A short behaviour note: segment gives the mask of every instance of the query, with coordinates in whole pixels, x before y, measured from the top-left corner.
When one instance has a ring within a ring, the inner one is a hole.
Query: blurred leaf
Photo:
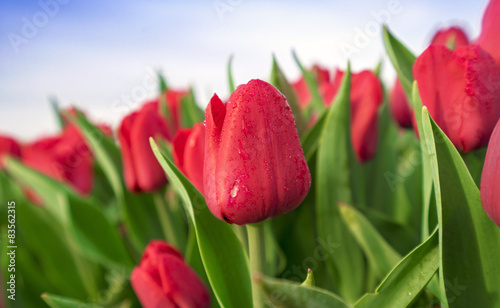
[[[58,126],[61,130],[64,126],[64,121],[61,115],[61,114],[58,101],[56,97],[55,96],[51,96],[50,95],[49,100],[50,103],[58,124]]]
[[[264,224],[265,242],[266,247],[265,249],[267,268],[267,273],[274,276],[282,272],[286,265],[286,257],[278,242],[277,241],[272,228],[272,224],[271,220],[267,220],[262,223]]]
[[[374,294],[365,294],[355,305],[355,307],[365,307],[369,308],[374,307],[407,307],[414,301],[436,272],[439,265],[439,256],[438,233],[436,229],[426,241],[417,247],[400,261],[398,265],[391,271],[377,288]]]
[[[198,106],[194,97],[194,93],[191,88],[187,95],[183,96],[181,100],[181,104],[182,112],[181,110],[182,122],[182,127],[192,127],[195,123],[199,123],[204,121],[204,111]]]
[[[98,308],[99,306],[82,302],[72,298],[48,293],[44,293],[41,297],[47,304],[48,305],[53,308]]]
[[[324,112],[312,128],[307,131],[301,138],[301,142],[306,160],[309,163],[312,157],[316,151],[318,147],[320,138],[323,131],[325,120],[328,116],[328,112]]]
[[[469,172],[474,180],[477,187],[480,187],[481,176],[486,154],[487,148],[483,148],[467,153],[461,153],[462,157],[468,168]]]
[[[130,193],[125,186],[122,175],[122,163],[120,151],[116,144],[110,139],[104,136],[104,134],[84,117],[79,116],[73,119],[80,129],[87,140],[97,162],[101,167],[111,186],[117,199],[120,210],[120,215],[128,227],[128,233],[137,251],[142,252],[151,239],[162,237],[161,229],[157,220],[151,195]]]
[[[230,93],[234,92],[236,89],[233,77],[232,71],[233,55],[231,55],[228,60],[227,69],[228,78],[229,90]]]
[[[292,55],[300,69],[305,79],[312,96],[312,100],[310,105],[315,108],[318,114],[322,114],[323,110],[325,109],[318,87],[316,80],[313,74],[304,68],[297,55],[295,51],[292,51]]]
[[[350,66],[348,65],[341,87],[335,101],[328,110],[328,115],[326,119],[320,136],[316,169],[316,214],[318,237],[324,241],[331,241],[340,247],[340,249],[330,249],[329,253],[331,257],[326,260],[334,279],[334,284],[338,288],[337,292],[349,301],[355,301],[363,291],[364,269],[365,265],[361,251],[356,242],[344,223],[340,215],[338,203],[342,202],[348,204],[352,204],[352,193],[350,183],[350,154],[352,150],[350,134],[350,101],[349,97],[350,81]]]
[[[86,292],[85,282],[81,279],[89,278],[93,281],[86,282],[95,285],[95,272],[96,268],[86,265],[86,277],[79,272],[78,264],[73,255],[76,251],[71,251],[71,246],[67,244],[69,236],[64,232],[60,231],[65,229],[52,216],[48,215],[44,208],[33,205],[34,204],[16,202],[16,213],[18,228],[17,227],[18,235],[22,236],[23,246],[29,249],[31,256],[37,258],[36,272],[43,275],[42,280],[46,286],[43,290],[48,291],[47,285],[53,285],[56,292],[80,299],[84,299],[92,294]],[[97,287],[94,286],[89,288],[97,291]],[[28,272],[23,271],[22,275],[28,275]]]
[[[155,155],[182,199],[186,210],[193,224],[196,234],[200,254],[211,285],[221,306],[226,307],[252,307],[251,283],[248,258],[241,244],[228,223],[218,220],[210,212],[203,196],[176,167],[173,163],[160,152],[154,140],[150,138],[151,146]]]
[[[314,308],[322,308],[327,307],[331,308],[340,307],[353,307],[347,301],[335,294],[313,286],[304,286],[297,283],[282,279],[277,279],[266,277],[259,277],[258,281],[261,285],[267,297],[267,304],[272,307],[303,308],[303,307]]]
[[[376,210],[374,210],[368,207],[361,210],[363,214],[375,228],[400,255],[405,255],[421,242],[419,242],[419,237],[407,224],[403,224],[384,214]]]
[[[351,206],[342,204],[340,207],[340,213],[345,223],[348,227],[359,245],[363,250],[371,267],[375,269],[378,278],[384,277],[401,259],[401,257],[386,241],[363,215],[352,207]]]
[[[412,95],[412,87],[413,79],[412,68],[414,61],[415,63],[416,58],[400,41],[396,39],[388,29],[386,25],[383,28],[383,36],[385,48],[388,55],[397,73],[399,79],[405,91],[408,98],[411,99]]]
[[[274,56],[273,57],[272,71],[271,74],[270,83],[276,87],[281,92],[285,95],[286,99],[289,104],[293,114],[299,135],[301,137],[307,127],[307,122],[305,118],[294,91],[291,85],[286,79],[277,62]]]
[[[109,266],[123,266],[131,268],[133,264],[117,231],[95,205],[99,203],[97,200],[88,200],[80,197],[64,184],[34,170],[13,159],[7,159],[7,170],[14,176],[31,187],[44,201],[45,208],[64,226],[65,230],[71,232],[78,245],[81,252],[96,261]]]
[[[497,263],[500,258],[500,229],[486,214],[481,204],[480,192],[476,185],[459,153],[451,142],[430,116],[425,106],[422,112],[422,117],[424,136],[429,154],[430,164],[434,181],[434,186],[438,211],[441,263],[439,272],[441,293],[447,296],[441,296],[442,305],[446,307],[496,307],[500,305],[500,268]]]

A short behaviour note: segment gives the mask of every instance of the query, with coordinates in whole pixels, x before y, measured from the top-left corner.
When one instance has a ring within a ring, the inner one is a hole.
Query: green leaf
[[[304,68],[304,67],[300,61],[295,51],[292,51],[292,55],[300,69],[305,79],[311,93],[312,97],[311,106],[317,110],[318,114],[321,114],[325,108],[320,94],[319,91],[317,83],[313,74]]]
[[[98,308],[99,306],[82,302],[78,300],[71,298],[63,296],[51,294],[49,293],[44,293],[41,297],[47,304],[48,305],[53,308]]]
[[[301,142],[306,160],[309,162],[313,156],[317,149],[321,135],[323,131],[323,127],[328,114],[328,112],[324,112],[312,128],[305,133],[301,138]]]
[[[364,260],[360,249],[356,242],[344,223],[340,215],[338,202],[352,204],[352,195],[350,183],[350,162],[352,152],[350,133],[350,101],[349,97],[350,83],[350,66],[348,65],[341,87],[334,103],[329,107],[327,116],[320,136],[316,169],[316,216],[318,236],[324,241],[332,241],[342,248],[327,252],[332,256],[325,261],[333,275],[337,293],[350,301],[356,300],[363,290],[364,270]]]
[[[375,269],[378,278],[382,278],[400,261],[401,257],[385,240],[363,215],[352,207],[348,205],[340,205],[340,212],[345,223],[348,227],[359,245],[363,250],[368,260],[371,267]]]
[[[480,192],[476,185],[459,153],[451,142],[429,115],[427,108],[423,107],[422,118],[425,139],[429,153],[430,164],[434,181],[434,187],[438,212],[441,263],[439,272],[441,293],[447,296],[441,296],[443,307],[496,307],[500,305],[500,268],[497,263],[500,258],[500,229],[486,214],[481,204]]]
[[[301,286],[315,286],[315,281],[313,271],[310,269],[308,269],[307,276],[303,283],[302,282]]]
[[[273,55],[273,60],[271,76],[270,80],[271,84],[275,86],[278,90],[284,94],[291,109],[294,116],[299,136],[301,136],[307,127],[307,122],[305,118],[294,91],[292,87],[285,77],[278,64],[274,56]]]
[[[196,123],[203,122],[204,118],[204,111],[198,106],[194,97],[194,93],[191,88],[187,95],[183,96],[181,100],[181,106],[182,110],[181,114],[182,118],[182,127],[192,127]]]
[[[57,98],[53,96],[51,96],[50,98],[49,96],[49,101],[56,117],[59,128],[62,129],[64,126],[64,121],[61,115],[61,113],[59,108],[59,104]]]
[[[96,127],[83,116],[79,116],[71,119],[76,123],[87,140],[97,162],[101,167],[111,186],[117,199],[120,210],[120,216],[128,228],[128,233],[137,251],[142,252],[151,239],[162,237],[161,229],[157,220],[151,196],[144,194],[134,194],[129,192],[125,186],[122,175],[122,163],[120,151],[116,144],[112,140],[108,138]]]
[[[415,63],[416,58],[400,41],[396,39],[388,29],[386,25],[383,28],[383,36],[385,48],[388,55],[393,65],[396,70],[398,77],[405,91],[408,98],[412,98],[412,87],[413,79],[412,68],[414,61]]]
[[[228,79],[229,89],[230,93],[234,92],[236,89],[233,77],[232,71],[233,55],[231,55],[228,60],[227,69]]]
[[[173,163],[160,152],[154,140],[150,138],[151,146],[155,155],[182,199],[187,213],[193,224],[196,234],[200,254],[209,280],[217,299],[222,307],[252,307],[251,282],[248,258],[241,244],[228,223],[218,220],[210,212],[203,196],[176,167]]]
[[[44,208],[25,202],[16,202],[16,208],[18,231],[23,241],[22,245],[30,251],[30,255],[36,259],[38,268],[36,272],[42,274],[45,287],[44,291],[48,291],[47,285],[53,285],[57,292],[63,294],[80,299],[84,299],[93,294],[85,292],[86,288],[82,278],[90,278],[89,284],[95,285],[95,273],[92,272],[87,265],[87,276],[80,275],[78,264],[74,259],[71,245],[69,245],[68,236],[62,231],[63,227],[50,215],[46,212]],[[29,274],[23,271],[23,276]]]
[[[439,263],[438,233],[436,229],[431,236],[423,243],[417,247],[400,261],[398,265],[391,271],[377,288],[374,294],[366,294],[354,305],[358,308],[366,307],[368,308],[375,307],[407,307],[414,301],[437,271]]]
[[[428,237],[429,232],[434,226],[430,224],[431,210],[431,200],[433,197],[433,178],[430,163],[428,144],[424,138],[420,138],[420,144],[422,152],[422,172],[423,182],[422,191],[423,189],[422,198],[422,225],[421,230],[422,234],[422,238]],[[424,133],[422,121],[422,102],[419,95],[417,83],[414,81],[412,91],[412,98],[419,136],[424,136]]]
[[[31,187],[44,201],[46,209],[64,226],[65,230],[70,232],[78,245],[80,252],[88,256],[94,260],[108,266],[124,266],[131,269],[133,264],[117,231],[106,218],[102,212],[98,210],[95,204],[99,204],[97,200],[92,200],[84,199],[78,196],[67,186],[51,178],[32,169],[13,159],[7,159],[7,170],[18,179]]]
[[[266,277],[259,277],[258,282],[262,287],[267,297],[269,306],[274,307],[301,308],[305,307],[312,308],[322,308],[327,307],[331,308],[340,307],[353,307],[347,301],[335,294],[313,286],[305,286],[298,283],[285,280]]]

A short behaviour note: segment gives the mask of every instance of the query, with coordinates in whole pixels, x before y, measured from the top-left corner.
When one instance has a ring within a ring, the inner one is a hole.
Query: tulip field
[[[396,32],[384,25],[381,39],[393,67],[373,67],[354,72],[348,62],[345,70],[331,70],[321,65],[303,66],[298,53],[292,52],[302,77],[294,81],[285,76],[277,58],[273,57],[269,78],[247,80],[238,86],[232,76],[232,57],[227,67],[229,98],[214,93],[209,102],[197,101],[192,89],[172,88],[164,75],[158,73],[158,95],[124,117],[116,129],[93,120],[84,110],[53,105],[60,129],[58,133],[26,142],[0,132],[0,295],[0,307],[82,307],[157,308],[250,307],[500,307],[500,39],[500,0],[490,0],[483,17],[480,35],[471,39],[458,25],[438,30],[422,54],[413,54]],[[394,69],[398,77],[390,84],[382,83],[381,69]]]

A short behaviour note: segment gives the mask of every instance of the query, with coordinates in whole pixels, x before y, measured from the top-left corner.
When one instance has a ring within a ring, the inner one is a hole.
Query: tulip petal
[[[161,137],[167,140],[168,132],[165,121],[157,113],[149,111],[143,111],[138,114],[130,131],[130,139],[132,142],[131,152],[135,167],[135,173],[138,185],[142,191],[150,192],[154,191],[165,184],[167,180],[165,175],[154,155],[149,144],[149,138]]]
[[[178,131],[172,141],[172,157],[176,165],[182,173],[183,172],[187,177],[186,171],[184,167],[184,154],[187,140],[193,129],[189,128],[185,128],[187,129],[182,129]]]
[[[123,119],[118,131],[118,140],[119,140],[122,157],[122,161],[123,167],[124,177],[127,188],[131,191],[137,192],[140,191],[136,178],[135,171],[135,163],[131,152],[132,144],[130,138],[130,134],[132,126],[138,114],[139,113],[135,112],[127,116]]]
[[[481,178],[481,198],[484,209],[488,216],[500,227],[500,189],[499,191],[500,183],[500,122],[499,120],[489,142]]]
[[[141,303],[144,308],[177,308],[178,306],[174,303],[164,294],[163,290],[151,276],[145,271],[141,267],[137,267],[132,271],[131,278],[131,283],[134,290]]]
[[[210,296],[205,287],[196,273],[191,268],[187,266],[183,259],[172,255],[164,255],[160,258],[158,266],[162,283],[163,290],[174,303],[179,307],[190,307],[194,308],[199,307],[206,307],[210,300]]]

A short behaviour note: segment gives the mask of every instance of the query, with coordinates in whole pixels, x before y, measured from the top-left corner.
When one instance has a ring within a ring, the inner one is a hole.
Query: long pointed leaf
[[[152,137],[150,143],[156,157],[181,197],[186,210],[193,223],[202,260],[209,280],[217,299],[222,307],[252,307],[251,283],[248,258],[241,244],[228,223],[218,220],[209,210],[202,195],[176,167],[172,162],[162,154]]]

